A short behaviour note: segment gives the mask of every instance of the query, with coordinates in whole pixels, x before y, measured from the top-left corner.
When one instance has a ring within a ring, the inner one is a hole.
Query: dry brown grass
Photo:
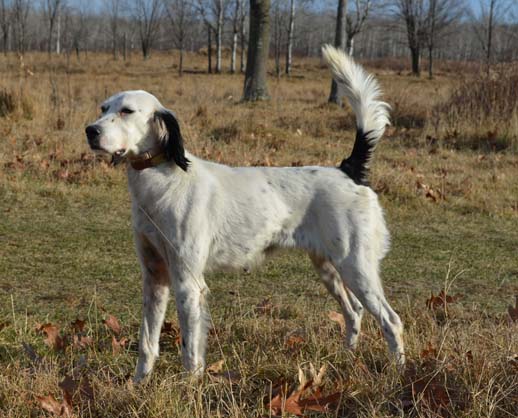
[[[482,416],[515,417],[518,403],[518,325],[509,320],[505,308],[517,291],[516,243],[518,239],[518,165],[516,157],[516,109],[509,120],[498,120],[507,133],[500,148],[471,146],[493,128],[459,119],[456,138],[449,129],[451,93],[467,84],[447,66],[434,80],[418,79],[385,68],[381,62],[373,67],[393,108],[393,123],[378,150],[371,180],[386,206],[395,243],[384,265],[387,293],[405,322],[409,362],[407,373],[400,376],[387,357],[385,344],[372,320],[367,319],[359,353],[355,355],[343,351],[338,328],[327,319],[327,310],[337,309],[301,255],[284,255],[250,276],[224,274],[211,276],[215,333],[210,338],[209,361],[226,360],[226,367],[240,373],[236,384],[207,377],[200,385],[183,375],[177,344],[165,336],[156,376],[147,386],[135,388],[126,383],[135,363],[140,302],[138,269],[132,255],[128,203],[123,170],[113,168],[89,153],[83,133],[84,126],[97,117],[99,103],[108,95],[120,90],[139,88],[151,91],[178,114],[188,149],[200,157],[235,165],[335,165],[349,152],[354,136],[354,120],[350,112],[325,103],[330,81],[327,72],[316,59],[296,62],[293,78],[270,79],[271,102],[251,105],[241,103],[242,76],[204,74],[204,56],[188,55],[188,72],[180,79],[174,68],[175,56],[155,54],[147,61],[113,62],[108,55],[91,54],[80,62],[62,57],[47,61],[46,54],[27,54],[22,63],[16,56],[0,57],[0,110],[0,155],[1,239],[8,245],[0,249],[0,280],[2,308],[0,312],[0,415],[8,417],[41,416],[36,395],[62,396],[58,384],[67,375],[88,377],[94,392],[94,400],[74,398],[75,413],[83,416],[268,417],[266,402],[271,385],[283,379],[295,386],[298,367],[329,365],[323,387],[345,393],[338,410],[327,416]],[[77,315],[87,319],[86,334],[94,339],[96,346],[56,353],[44,347],[41,336],[34,329],[36,322],[58,322],[66,331]],[[111,335],[101,323],[104,306],[122,318],[123,334],[130,342],[122,353],[112,354]],[[433,312],[425,307],[426,296],[450,285],[465,296],[459,302]],[[295,330],[303,336],[303,346],[293,352],[286,345],[286,337]],[[263,316],[254,306],[270,294],[275,308]],[[22,343],[31,344],[38,357],[24,351]],[[456,281],[446,271],[453,258]]]

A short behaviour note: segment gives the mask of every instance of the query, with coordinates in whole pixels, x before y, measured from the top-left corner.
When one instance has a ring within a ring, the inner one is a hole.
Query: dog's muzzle
[[[101,130],[99,126],[97,125],[88,125],[85,130],[87,138],[89,145],[92,150],[101,150],[100,145],[100,138]]]

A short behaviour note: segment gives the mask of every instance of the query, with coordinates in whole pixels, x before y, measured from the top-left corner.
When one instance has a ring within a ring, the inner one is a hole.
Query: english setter
[[[344,53],[330,46],[324,46],[323,54],[342,93],[349,100],[357,119],[357,132],[352,154],[337,167],[231,167],[199,159],[185,151],[178,121],[172,112],[164,108],[155,96],[143,91],[125,91],[110,97],[101,106],[102,116],[85,130],[91,149],[111,154],[115,162],[125,160],[131,197],[134,237],[143,277],[143,319],[140,332],[139,355],[134,381],[139,382],[150,373],[159,354],[159,339],[171,286],[174,290],[182,338],[183,365],[194,374],[202,374],[205,364],[205,349],[210,317],[207,305],[208,288],[204,280],[204,272],[221,268],[248,269],[262,260],[274,248],[297,248],[307,251],[323,283],[340,305],[346,322],[346,346],[352,349],[356,348],[364,306],[376,319],[399,365],[404,363],[403,328],[399,317],[386,300],[379,275],[379,263],[389,249],[389,236],[377,195],[368,185],[367,178],[372,154],[389,121],[387,104],[379,100],[380,90],[377,81]]]

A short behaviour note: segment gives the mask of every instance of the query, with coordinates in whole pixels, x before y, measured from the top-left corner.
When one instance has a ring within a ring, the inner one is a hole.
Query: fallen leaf
[[[316,386],[320,386],[322,383],[323,377],[327,370],[327,364],[323,364],[319,370],[317,374],[315,369],[312,363],[310,363],[310,370],[311,376],[313,380],[313,385]]]
[[[119,340],[114,336],[112,336],[112,350],[113,354],[117,354],[121,352],[125,347],[128,341],[127,338],[124,337]]]
[[[447,409],[451,402],[448,392],[441,379],[440,375],[427,373],[424,377],[419,377],[415,368],[409,368],[405,373],[406,388],[403,392],[401,399],[403,407],[406,409],[413,406],[417,406],[418,403],[423,402],[428,408],[442,416],[443,413],[447,413]]]
[[[437,352],[436,348],[432,346],[431,342],[427,342],[427,347],[422,350],[421,353],[420,357],[423,359],[428,358],[436,358],[437,356]]]
[[[313,394],[312,394],[307,397],[301,398],[305,391],[313,386],[313,381],[311,380],[306,382],[304,386],[301,389],[293,391],[289,396],[285,397],[283,390],[280,390],[278,394],[271,399],[267,406],[274,416],[283,416],[284,413],[288,413],[303,417],[305,410],[320,412],[327,412],[331,406],[337,406],[342,396],[342,392],[337,392],[323,397],[320,388],[316,388]]]
[[[517,322],[518,320],[518,295],[515,295],[515,307],[514,307],[510,305],[508,307],[508,313],[510,318],[513,322]]]
[[[59,383],[58,385],[62,390],[64,392],[68,392],[71,397],[77,390],[79,386],[79,383],[70,376],[65,376],[64,380]]]
[[[68,417],[72,415],[72,407],[70,398],[65,398],[61,403],[56,400],[53,395],[48,395],[46,396],[36,396],[36,398],[39,403],[40,407],[46,411],[51,413],[60,417]]]
[[[270,314],[272,313],[274,309],[274,305],[272,303],[270,298],[265,298],[265,299],[258,304],[257,304],[255,308],[256,312],[263,314]]]
[[[77,395],[81,398],[91,400],[94,398],[93,389],[89,380],[87,376],[83,376],[79,381],[75,380],[72,376],[67,375],[62,382],[59,383],[59,387],[62,389],[64,396],[70,399],[70,404],[73,397]]]
[[[89,346],[93,346],[93,338],[89,336],[85,336],[75,335],[73,337],[73,342],[72,344],[74,348],[85,348]]]
[[[178,326],[169,321],[165,321],[163,325],[161,330],[161,334],[164,334],[170,336],[174,341],[175,345],[179,346],[181,343],[181,334],[180,330]]]
[[[242,378],[241,374],[237,371],[233,370],[226,370],[216,373],[210,373],[209,375],[210,377],[222,382],[228,382],[234,384],[236,384],[240,382]]]
[[[422,190],[424,193],[425,197],[430,199],[436,202],[442,198],[443,198],[442,194],[437,190],[435,190],[426,184],[423,183],[419,180],[416,181],[416,186],[418,190]]]
[[[432,292],[430,298],[426,302],[426,306],[431,309],[435,309],[439,307],[446,307],[446,305],[457,302],[462,296],[460,295],[451,296],[446,294],[443,289],[436,297]]]
[[[286,339],[285,344],[289,351],[294,352],[299,352],[301,348],[305,342],[305,339],[300,335],[296,334],[292,334]]]
[[[121,331],[121,326],[118,320],[114,315],[108,314],[105,320],[103,320],[103,323],[117,335],[119,335]]]
[[[328,314],[329,319],[339,324],[340,328],[342,334],[345,333],[346,326],[344,316],[341,314],[335,311],[329,311]]]
[[[213,363],[206,368],[206,371],[209,373],[215,374],[221,372],[225,361],[223,359]]]
[[[84,320],[77,319],[71,323],[72,329],[76,332],[82,332],[86,323],[86,321]]]
[[[59,334],[59,328],[51,323],[37,325],[37,330],[46,333],[46,337],[43,342],[48,346],[52,348],[57,351],[59,350],[63,350],[65,346],[65,342],[63,338]]]

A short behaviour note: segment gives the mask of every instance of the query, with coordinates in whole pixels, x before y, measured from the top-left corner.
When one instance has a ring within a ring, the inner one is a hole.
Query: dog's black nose
[[[92,149],[98,149],[99,147],[99,137],[101,133],[100,127],[97,125],[88,125],[85,130],[88,141],[89,144]]]

